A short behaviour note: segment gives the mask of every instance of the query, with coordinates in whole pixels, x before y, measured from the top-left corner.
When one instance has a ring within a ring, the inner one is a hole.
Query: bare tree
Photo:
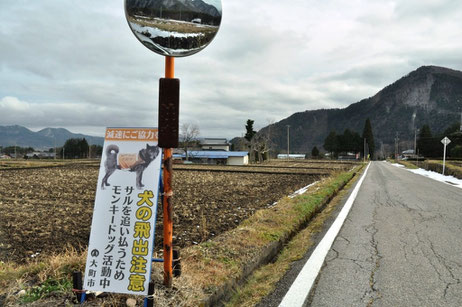
[[[251,152],[255,152],[259,163],[269,158],[269,153],[271,149],[272,145],[271,137],[272,135],[272,126],[274,123],[274,121],[268,121],[269,123],[267,127],[261,130],[252,138],[251,143]]]
[[[185,151],[186,156],[186,160],[189,160],[188,151],[188,149],[192,147],[197,141],[197,137],[199,136],[200,132],[199,126],[195,124],[185,123],[181,125],[180,130],[180,136],[182,147]]]
[[[262,162],[263,159],[264,161],[264,156],[268,151],[267,143],[263,134],[257,134],[257,135],[253,137],[250,143],[251,151],[252,155],[255,160],[255,162]]]

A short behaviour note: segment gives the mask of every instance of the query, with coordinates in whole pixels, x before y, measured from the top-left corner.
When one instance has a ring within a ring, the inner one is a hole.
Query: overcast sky
[[[296,112],[325,108],[341,108],[373,95],[385,86],[423,65],[437,65],[462,70],[462,1],[458,0],[324,0],[265,0],[224,0],[221,28],[213,42],[200,53],[176,60],[176,75],[181,81],[180,123],[198,123],[202,137],[228,137],[241,136],[247,119],[254,119],[256,128],[264,127],[271,121],[278,121]],[[125,19],[122,0],[78,0],[0,0],[0,125],[20,124],[34,130],[45,127],[63,127],[73,131],[103,136],[105,126],[157,126],[158,79],[164,74],[164,59],[139,43],[130,30]]]

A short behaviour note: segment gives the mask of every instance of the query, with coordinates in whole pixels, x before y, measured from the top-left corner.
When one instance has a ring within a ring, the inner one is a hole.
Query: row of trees
[[[30,153],[34,152],[34,148],[30,147],[29,147],[10,146],[4,148],[3,149],[2,147],[0,151],[4,154],[11,156],[15,155],[16,154],[18,156],[22,156],[28,153]]]
[[[366,147],[366,155],[370,153],[370,158],[374,158],[375,146],[374,138],[370,119],[366,119],[362,137],[356,132],[346,129],[343,134],[337,134],[334,130],[325,138],[324,147],[333,156],[338,156],[339,153],[346,152],[363,153]],[[268,159],[271,148],[271,124],[262,132],[257,133],[253,127],[255,121],[248,119],[245,126],[246,132],[244,136],[244,143],[240,147],[244,146],[249,152],[250,157],[252,161],[262,161]],[[311,157],[320,157],[320,150],[315,146],[311,152]]]
[[[89,145],[85,138],[80,139],[78,138],[71,138],[73,139],[68,139],[65,143],[63,147],[58,150],[58,157],[62,157],[68,159],[96,158],[101,157],[102,153],[102,146],[98,145]]]
[[[362,136],[358,133],[346,128],[343,134],[338,134],[334,131],[331,131],[325,140],[323,145],[324,149],[331,153],[331,156],[338,156],[339,153],[345,152],[349,152],[366,154],[370,154],[370,159],[374,158],[375,146],[374,138],[371,123],[369,117],[365,123]],[[364,152],[366,149],[366,153]]]
[[[457,122],[449,127],[441,134],[433,135],[429,126],[430,125],[425,125],[420,129],[418,138],[417,143],[418,154],[427,157],[441,157],[443,154],[443,146],[441,141],[444,137],[448,137],[451,141],[447,148],[447,156],[453,158],[462,158],[462,134],[459,130],[460,126]]]
[[[74,139],[68,139],[65,143],[63,147],[60,152],[60,156],[67,158],[87,158],[89,154],[89,147],[88,143],[85,138],[80,139],[76,138],[72,138]]]
[[[56,149],[57,158],[76,159],[74,158],[94,158],[101,157],[102,153],[102,146],[98,145],[89,145],[85,138],[81,139],[77,139],[73,138],[66,141],[63,147],[56,148],[51,148],[47,151],[52,154]],[[33,147],[29,147],[9,146],[4,148],[0,148],[2,153],[10,156],[22,157],[26,157],[26,155],[32,153],[36,151]]]

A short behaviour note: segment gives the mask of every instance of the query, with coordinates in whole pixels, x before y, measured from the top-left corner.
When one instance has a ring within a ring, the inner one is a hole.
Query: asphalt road
[[[393,166],[384,162],[373,162],[344,225],[327,256],[324,266],[313,289],[308,302],[309,306],[462,306],[462,189],[438,182]]]
[[[322,269],[306,303],[307,306],[462,306],[462,189],[421,176],[393,166],[385,162],[372,162],[352,208],[344,223],[327,256]],[[275,292],[263,300],[259,306],[277,306],[306,260],[310,256],[311,250],[302,261],[295,263],[293,267],[278,285]]]

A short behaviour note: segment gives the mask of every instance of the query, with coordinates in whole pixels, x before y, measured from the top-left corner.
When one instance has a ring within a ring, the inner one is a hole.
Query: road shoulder
[[[304,244],[306,248],[304,254],[301,259],[292,262],[284,275],[276,284],[272,293],[261,300],[257,306],[264,307],[278,306],[298,275],[301,270],[329,229],[334,222],[358,183],[365,169],[364,167],[361,172],[357,174],[353,180],[341,191],[311,223],[308,227],[301,231],[300,234],[305,239],[299,244]]]

